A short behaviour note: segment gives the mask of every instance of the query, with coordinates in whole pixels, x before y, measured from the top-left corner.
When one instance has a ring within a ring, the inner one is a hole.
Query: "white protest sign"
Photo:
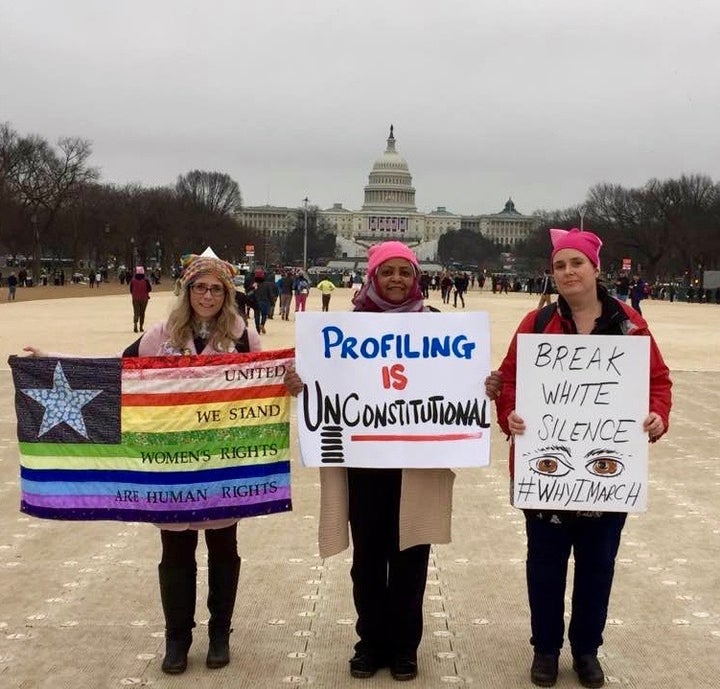
[[[444,314],[431,312],[412,313],[296,313],[296,369],[306,387],[298,399],[298,427],[303,465],[390,468],[409,467],[424,468],[482,466],[489,464],[490,408],[484,392],[484,379],[489,373],[489,321],[487,313]]]
[[[514,506],[525,509],[635,512],[644,511],[647,505],[648,439],[641,426],[649,411],[649,338],[640,336],[599,336],[518,334],[516,411],[526,424],[525,433],[515,437]]]

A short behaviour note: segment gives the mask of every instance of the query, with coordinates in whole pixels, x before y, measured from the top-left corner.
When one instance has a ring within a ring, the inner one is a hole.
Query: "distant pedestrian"
[[[296,277],[293,284],[293,290],[295,297],[295,312],[306,310],[306,303],[309,292],[310,286],[309,282],[304,274],[300,273]]]
[[[293,292],[293,284],[294,282],[291,271],[286,270],[282,277],[278,282],[281,316],[282,320],[288,321]]]
[[[642,314],[640,305],[640,301],[646,297],[646,283],[643,279],[636,275],[630,288],[630,299],[632,308],[640,314]]]
[[[441,297],[444,304],[449,304],[454,281],[452,277],[449,273],[444,273],[440,280]]]
[[[625,303],[627,301],[630,290],[630,281],[627,275],[623,273],[615,282],[616,297]]]
[[[336,286],[329,279],[325,278],[316,285],[316,288],[321,292],[322,306],[322,312],[329,312],[329,305],[332,293]]]
[[[552,302],[551,296],[552,292],[552,277],[549,269],[546,269],[541,280],[540,291],[540,298],[537,309],[540,309]]]
[[[463,308],[465,308],[464,295],[468,288],[469,279],[466,273],[463,273],[455,277],[454,282],[454,292],[453,307],[457,308],[458,297],[460,300]]]
[[[144,267],[138,266],[135,270],[135,275],[131,278],[129,290],[132,298],[133,314],[133,331],[138,333],[138,325],[140,333],[144,331],[144,327],[145,313],[152,289],[150,282],[146,277]]]
[[[16,298],[16,290],[18,283],[18,278],[13,271],[11,272],[8,278],[8,301],[14,301]]]
[[[94,288],[95,287],[96,279],[96,274],[94,270],[91,270],[88,277],[89,282],[89,286],[90,288]]]
[[[423,297],[425,299],[429,298],[430,277],[426,270],[420,276],[420,286]]]
[[[276,294],[276,287],[274,281],[263,271],[256,271],[254,279],[255,285],[255,299],[257,306],[254,310],[254,319],[257,332],[262,334],[266,334],[266,325],[272,302]]]
[[[351,284],[352,294],[351,299],[353,299],[363,286],[363,278],[359,271],[353,271],[351,278]]]

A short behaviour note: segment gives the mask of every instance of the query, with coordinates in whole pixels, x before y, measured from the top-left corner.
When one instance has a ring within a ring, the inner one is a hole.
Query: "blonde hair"
[[[229,292],[226,287],[222,306],[214,320],[208,344],[217,351],[233,351],[235,344],[241,333],[237,332],[238,322],[242,320],[239,316],[233,291]],[[169,336],[169,344],[178,349],[183,349],[188,341],[194,338],[193,324],[195,319],[190,299],[190,284],[182,289],[166,323],[166,331]]]

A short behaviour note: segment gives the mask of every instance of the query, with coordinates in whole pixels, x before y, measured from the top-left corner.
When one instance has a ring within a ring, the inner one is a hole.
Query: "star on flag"
[[[88,438],[86,427],[82,412],[82,408],[100,394],[103,390],[83,389],[72,389],[59,361],[55,368],[53,378],[53,387],[45,389],[22,389],[23,393],[37,402],[45,408],[42,422],[38,434],[38,438],[56,426],[64,422],[84,437]]]

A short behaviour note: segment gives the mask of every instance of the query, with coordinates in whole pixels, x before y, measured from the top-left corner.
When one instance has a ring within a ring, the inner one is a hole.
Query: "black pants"
[[[572,597],[572,608],[568,636],[573,655],[594,654],[603,642],[602,633],[605,626],[614,573],[615,561],[626,517],[626,513],[604,513],[599,516],[581,516],[571,512],[559,512],[554,519],[552,513],[527,510],[525,514],[528,546],[526,569],[531,618],[532,643],[537,653],[558,653],[563,645],[564,625],[564,600],[569,557],[572,549],[574,555],[575,567]]]
[[[133,313],[133,321],[135,326],[139,324],[141,328],[144,326],[145,314],[148,303],[147,300],[132,299]]]
[[[353,562],[351,570],[354,603],[358,617],[356,628],[359,640],[355,647],[357,651],[375,654],[382,661],[391,661],[393,657],[415,657],[423,633],[423,600],[426,583],[430,546],[425,544],[399,551],[399,513],[402,471],[398,469],[348,469],[349,499],[349,512],[353,543]]]
[[[198,542],[198,531],[190,529],[182,531],[174,531],[161,529],[162,553],[161,565],[180,567],[194,567],[196,563],[195,554]],[[237,546],[237,524],[219,529],[203,529],[208,552],[208,564],[234,564],[238,559]]]
[[[264,326],[267,320],[270,307],[270,302],[260,301],[257,306],[253,308],[254,314],[254,319],[256,327],[258,334]]]
[[[328,312],[329,310],[329,305],[331,297],[331,294],[324,294],[324,292],[321,296],[322,304],[322,311],[324,312]]]

